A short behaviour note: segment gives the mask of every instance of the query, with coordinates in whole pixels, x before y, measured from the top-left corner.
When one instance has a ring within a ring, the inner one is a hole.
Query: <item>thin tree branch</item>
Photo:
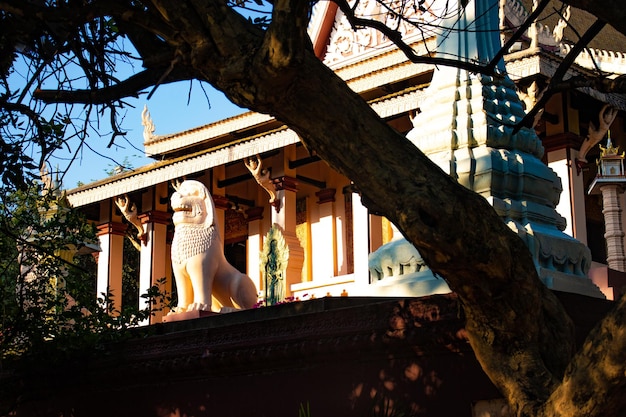
[[[563,0],[564,3],[583,10],[593,15],[602,20],[609,22],[613,28],[625,35],[626,35],[626,9],[622,0],[608,0],[603,1],[595,0]]]
[[[140,92],[149,87],[155,85],[159,80],[165,70],[160,71],[156,68],[151,69],[147,69],[117,84],[108,87],[92,90],[37,90],[33,93],[35,98],[46,103],[51,103],[60,102],[67,103],[98,104],[105,104],[126,97],[138,97]],[[174,75],[175,71],[169,75],[165,83],[169,83],[189,79],[190,76]]]
[[[42,162],[48,154],[48,147],[45,140],[43,125],[41,118],[33,109],[26,105],[22,104],[3,101],[0,103],[0,107],[10,112],[17,112],[26,116],[35,126],[35,138],[38,144],[41,148],[41,156],[40,167]]]

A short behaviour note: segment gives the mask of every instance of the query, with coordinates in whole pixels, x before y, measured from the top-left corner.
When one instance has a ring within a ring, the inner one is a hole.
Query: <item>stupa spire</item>
[[[436,67],[420,113],[413,120],[414,128],[406,136],[410,140],[444,170],[465,186],[479,193],[489,200],[503,220],[526,242],[533,255],[540,276],[549,287],[590,295],[601,296],[599,290],[585,277],[591,263],[590,251],[585,245],[562,232],[565,227],[565,219],[555,211],[562,189],[559,177],[540,160],[544,151],[541,141],[533,129],[525,128],[514,130],[525,114],[513,82],[506,74],[504,61],[500,58],[494,76],[471,73],[465,70],[451,67]],[[437,52],[439,56],[483,64],[490,62],[500,49],[499,0],[471,0],[463,7],[459,1],[443,22]]]

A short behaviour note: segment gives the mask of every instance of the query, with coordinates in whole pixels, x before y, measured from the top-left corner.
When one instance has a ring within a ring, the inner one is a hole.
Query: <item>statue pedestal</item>
[[[205,317],[219,315],[220,313],[213,312],[209,311],[199,310],[190,311],[175,313],[170,313],[162,318],[163,323],[181,321],[200,318]]]

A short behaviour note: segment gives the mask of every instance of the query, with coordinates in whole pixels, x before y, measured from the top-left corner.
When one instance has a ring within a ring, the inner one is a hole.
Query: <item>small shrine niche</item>
[[[598,167],[598,176],[603,177],[625,177],[624,168],[624,161],[625,153],[619,154],[618,155],[619,147],[614,147],[609,135],[607,146],[605,147],[600,146],[601,152],[600,157],[597,161]]]
[[[604,217],[606,248],[607,256],[606,261],[609,268],[617,271],[626,272],[626,252],[624,246],[624,232],[621,220],[622,216],[622,209],[620,201],[626,187],[626,176],[624,172],[624,152],[619,154],[619,147],[613,147],[609,132],[606,148],[600,145],[600,157],[597,161],[598,167],[598,172],[589,189],[589,194],[598,194],[602,196],[602,212]]]

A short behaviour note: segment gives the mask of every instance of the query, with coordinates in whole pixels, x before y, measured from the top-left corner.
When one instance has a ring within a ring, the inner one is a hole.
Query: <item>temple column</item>
[[[229,209],[231,206],[228,198],[222,195],[212,195],[215,208],[215,218],[214,222],[219,232],[220,236],[222,240],[222,246],[225,232],[225,211]]]
[[[302,282],[302,269],[304,261],[304,251],[301,246],[296,234],[296,203],[297,179],[287,176],[282,176],[273,180],[276,191],[276,201],[271,213],[272,224],[277,224],[282,228],[282,232],[289,250],[289,257],[285,283],[286,289],[286,296],[291,296],[291,284]]]
[[[167,262],[170,255],[167,244],[167,227],[171,221],[171,217],[170,213],[161,211],[149,211],[138,216],[143,226],[144,230],[145,241],[142,245],[142,249],[140,253],[140,263],[139,294],[146,294],[152,286],[158,286],[162,293],[166,292],[171,293],[172,284],[171,281],[171,262]],[[168,313],[165,310],[157,311],[150,318],[150,324],[162,322],[162,316]],[[162,308],[162,305],[153,305],[152,308],[157,309]],[[165,282],[158,281],[165,277]]]
[[[619,147],[614,147],[609,135],[606,147],[600,146],[601,153],[598,162],[598,173],[588,190],[590,194],[602,193],[603,211],[605,226],[605,237],[607,252],[607,263],[609,268],[617,271],[626,272],[626,256],[624,248],[624,233],[622,223],[622,211],[620,203],[626,182],[626,170],[624,165],[625,153],[619,154]]]
[[[210,187],[207,187],[211,190],[211,194],[215,208],[215,217],[214,222],[221,237],[223,242],[225,230],[225,211],[230,207],[230,203],[225,195],[225,188],[218,186],[218,182],[225,179],[226,173],[224,165],[213,168],[212,183]]]
[[[383,234],[382,217],[377,215],[372,214],[368,216],[368,223],[369,237],[368,242],[370,243],[369,252],[373,252],[383,245]]]
[[[319,219],[316,223],[311,225],[312,243],[312,258],[318,260],[313,266],[313,274],[316,279],[327,279],[336,276],[336,232],[334,220],[334,206],[336,189],[332,188],[326,188],[315,193],[318,199],[317,203],[318,207]]]
[[[258,293],[263,287],[262,282],[262,278],[260,270],[260,253],[262,249],[263,241],[262,223],[264,207],[253,207],[246,210],[248,225],[248,238],[246,247],[247,251],[247,274],[252,280],[254,282]]]
[[[607,250],[607,263],[609,267],[617,271],[626,272],[626,257],[624,249],[624,233],[621,222],[621,218],[620,195],[623,191],[622,186],[617,184],[607,184],[600,187],[603,200],[603,211],[605,223],[605,235]]]
[[[370,251],[369,222],[369,216],[368,209],[362,205],[360,196],[356,193],[352,193],[352,225],[353,247],[353,265],[355,286],[365,286],[370,283],[369,274],[368,259]]]
[[[166,237],[165,277],[166,277],[166,286],[163,290],[167,291],[171,294],[173,290],[174,284],[174,280],[172,264],[171,255],[171,248],[174,234],[171,228],[167,230]]]
[[[548,165],[560,178],[562,186],[562,192],[556,208],[557,212],[565,218],[565,228],[563,232],[586,244],[587,240],[587,231],[585,211],[585,197],[586,191],[582,173],[576,163],[578,152],[575,148],[579,142],[579,136],[571,133],[559,133],[544,139],[544,145],[548,149],[546,153]]]
[[[123,248],[125,233],[127,225],[120,222],[110,222],[99,225],[97,234],[101,250],[98,256],[97,273],[96,296],[99,298],[110,293],[112,303],[110,313],[121,310],[122,306],[122,281],[123,259]]]
[[[333,221],[335,233],[335,276],[348,275],[348,257],[347,253],[348,249],[348,241],[352,241],[347,236],[348,231],[346,211],[352,207],[348,206],[346,209],[346,196],[342,194],[333,204],[334,210],[334,217]]]

